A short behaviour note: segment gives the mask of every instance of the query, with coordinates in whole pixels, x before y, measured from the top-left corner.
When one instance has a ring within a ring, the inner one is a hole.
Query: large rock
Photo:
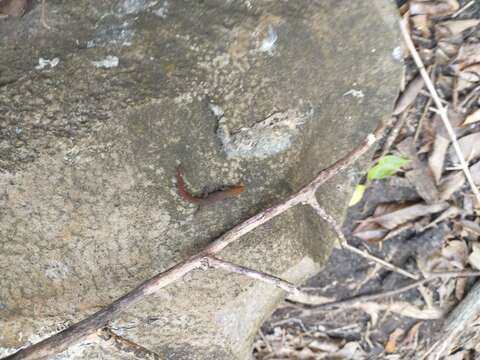
[[[397,91],[399,68],[392,55],[398,44],[395,13],[390,1],[325,0],[321,1],[244,1],[47,0],[46,19],[52,30],[41,27],[39,6],[35,2],[24,17],[0,20],[0,217],[0,346],[3,355],[55,332],[101,308],[142,281],[205,247],[216,236],[307,183],[316,173],[356,146],[389,112]],[[111,325],[117,333],[169,359],[248,359],[255,331],[283,296],[281,291],[237,275],[214,271],[192,273],[136,306]],[[298,283],[319,270],[330,253],[335,237],[308,207],[299,207],[285,213],[227,248],[220,257],[277,275]],[[200,210],[180,199],[174,181],[175,168],[181,162],[190,190],[197,193],[227,184],[243,183],[247,189],[239,198],[226,200]],[[324,207],[341,220],[350,191],[353,173],[337,177],[318,192]],[[63,358],[118,359],[122,356],[99,344],[76,346],[63,354]]]

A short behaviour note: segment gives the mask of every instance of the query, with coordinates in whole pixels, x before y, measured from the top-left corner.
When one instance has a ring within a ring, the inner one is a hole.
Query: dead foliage
[[[382,249],[408,230],[411,240],[427,231],[434,232],[439,228],[443,229],[441,245],[417,253],[412,266],[425,276],[431,272],[480,270],[480,221],[476,202],[462,172],[450,138],[439,116],[432,107],[432,102],[423,80],[410,58],[406,56],[403,86],[393,110],[393,115],[402,121],[388,147],[388,154],[401,156],[410,160],[407,166],[392,176],[400,179],[416,193],[416,200],[378,201],[368,214],[354,226],[351,234],[368,249]],[[399,9],[400,15],[409,20],[411,36],[448,113],[448,117],[476,185],[480,185],[480,20],[472,17],[473,9],[480,10],[478,3],[453,0],[409,0]],[[315,335],[313,329],[295,329],[275,328],[274,333],[256,341],[256,359],[350,359],[352,355],[337,356],[349,344],[357,359],[377,357],[379,347],[383,350],[382,359],[420,358],[426,347],[422,333],[430,327],[430,319],[437,319],[450,311],[468,292],[472,282],[466,278],[447,278],[436,280],[427,286],[421,286],[405,300],[387,303],[371,302],[352,307],[369,315],[368,326],[361,329],[355,342],[348,341],[349,337],[336,337],[336,346],[329,349],[309,346],[317,340],[328,343],[328,332]],[[421,320],[406,326],[395,326],[388,332],[381,328],[391,313]],[[349,288],[358,289],[374,280],[379,268],[367,273],[368,280],[350,284]],[[450,358],[466,359],[468,351],[459,351]],[[381,198],[383,194],[369,194],[367,181],[365,198]],[[361,201],[356,207],[367,207]],[[395,254],[391,260],[395,264]],[[370,351],[377,349],[375,355]]]

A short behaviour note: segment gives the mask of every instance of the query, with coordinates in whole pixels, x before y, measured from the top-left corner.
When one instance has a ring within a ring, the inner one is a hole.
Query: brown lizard
[[[187,202],[199,205],[201,207],[223,200],[227,198],[237,197],[244,189],[244,185],[239,185],[225,186],[218,190],[205,194],[201,197],[192,195],[186,188],[185,182],[183,178],[183,174],[180,166],[178,166],[176,172],[177,188],[180,195]]]

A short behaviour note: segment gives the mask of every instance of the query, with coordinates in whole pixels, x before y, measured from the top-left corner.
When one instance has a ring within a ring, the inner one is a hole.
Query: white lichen
[[[402,62],[404,57],[404,52],[402,48],[403,47],[397,46],[399,47],[395,47],[392,52],[392,57],[397,61]]]
[[[227,118],[221,117],[218,123],[217,135],[221,142],[227,158],[255,158],[264,159],[287,150],[292,144],[294,137],[298,135],[300,125],[304,124],[313,114],[313,108],[306,111],[301,111],[298,109],[289,109],[285,111],[276,111],[263,120],[250,127],[244,127],[235,131],[230,131],[227,125]]]
[[[119,64],[119,58],[116,56],[108,55],[105,59],[98,61],[93,61],[92,64],[98,68],[107,68],[105,69],[117,67]]]
[[[210,109],[216,118],[219,119],[224,116],[224,110],[219,106],[215,104],[211,103],[208,104],[208,105]]]
[[[277,40],[278,40],[278,36],[271,25],[270,25],[268,29],[267,35],[262,41],[259,48],[258,49],[259,52],[266,52],[271,55],[273,55],[273,50],[275,49]]]
[[[52,68],[56,67],[59,63],[60,62],[59,58],[56,57],[50,60],[49,59],[45,59],[40,57],[38,61],[38,65],[34,68],[37,70],[41,70],[48,66],[51,68]]]
[[[163,5],[159,8],[153,11],[153,13],[157,16],[162,18],[166,18],[168,14],[168,5],[169,7],[168,1],[164,1]]]
[[[350,96],[348,95],[358,98],[364,98],[365,95],[364,95],[363,91],[354,89],[351,89],[349,90],[342,95],[345,96]]]

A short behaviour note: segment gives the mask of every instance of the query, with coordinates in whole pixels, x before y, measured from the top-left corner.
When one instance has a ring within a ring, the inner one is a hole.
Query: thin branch
[[[326,213],[325,211],[320,205],[315,197],[310,200],[309,204],[316,212],[320,217],[330,224],[336,233],[339,238],[342,248],[352,252],[358,255],[367,259],[375,262],[390,270],[415,280],[419,278],[419,276],[411,273],[392,264],[386,261],[371,254],[365,250],[361,250],[349,244],[346,239],[340,227],[335,220],[335,219]]]
[[[477,200],[477,205],[480,205],[480,193],[478,189],[475,185],[469,168],[458,142],[454,131],[448,118],[447,110],[443,105],[441,100],[417,51],[416,50],[412,40],[407,29],[406,21],[401,21],[400,24],[402,34],[414,61],[419,69],[421,75],[431,95],[437,109],[437,112],[441,118],[443,123],[452,142],[456,154],[459,159],[461,167],[474,194]]]
[[[79,322],[50,337],[23,349],[3,359],[4,360],[34,360],[45,359],[63,351],[72,345],[85,339],[99,329],[104,328],[111,321],[116,318],[127,309],[141,301],[147,296],[178,280],[191,271],[204,267],[203,259],[217,254],[230,244],[256,228],[298,204],[308,203],[314,194],[318,187],[351,165],[371,147],[384,131],[386,125],[382,123],[373,134],[369,134],[364,142],[332,165],[319,172],[315,179],[299,191],[282,202],[263,211],[231,229],[215,240],[202,251],[145,281],[109,305]]]
[[[264,282],[284,290],[288,294],[288,298],[297,303],[310,304],[322,304],[331,301],[331,299],[320,295],[310,294],[298,288],[294,285],[282,279],[263,272],[244,267],[227,261],[212,257],[210,257],[205,259],[205,260],[210,268],[220,269],[239,274]]]
[[[98,337],[118,351],[135,356],[135,359],[142,360],[161,360],[162,358],[157,354],[136,343],[129,340],[117,334],[107,327],[97,331]]]
[[[416,288],[433,280],[441,278],[447,278],[476,277],[480,277],[480,271],[467,271],[463,272],[441,272],[428,274],[426,278],[421,279],[403,287],[396,289],[379,293],[362,295],[322,304],[312,306],[318,309],[325,309],[351,306],[358,303],[371,301],[385,298],[395,296]],[[309,304],[305,304],[309,307]]]
[[[381,154],[381,156],[383,156],[390,152],[398,136],[406,121],[408,115],[408,111],[409,109],[407,108],[400,114],[396,117],[396,120],[393,127],[388,135],[383,147]]]

